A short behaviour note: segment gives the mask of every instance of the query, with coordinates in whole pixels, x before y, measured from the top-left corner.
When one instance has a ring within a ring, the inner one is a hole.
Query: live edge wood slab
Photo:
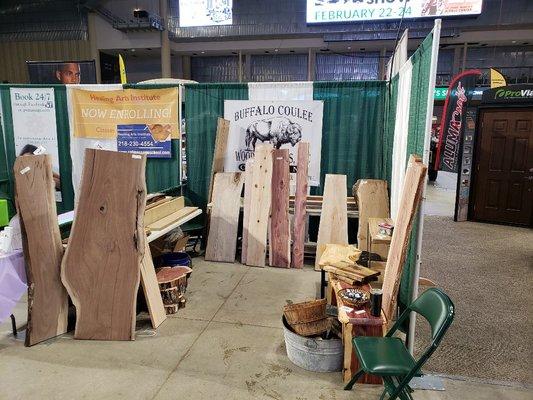
[[[101,150],[86,149],[79,199],[67,249],[62,264],[62,280],[76,308],[76,324],[74,338],[79,339],[116,340],[133,340],[135,331],[136,301],[140,275],[140,265],[145,247],[145,236],[143,224],[146,192],[145,179],[145,156]]]
[[[51,155],[19,156],[14,163],[14,175],[16,192],[15,199],[20,222],[26,267],[28,290],[28,316],[25,341],[25,346],[29,346],[67,332],[68,297],[60,278],[60,268],[63,255],[63,250],[57,218]]]
[[[289,195],[290,174],[289,173],[289,149],[274,149],[272,154],[273,160],[272,183],[272,196],[269,251],[271,266],[289,268],[290,266],[290,240]]]

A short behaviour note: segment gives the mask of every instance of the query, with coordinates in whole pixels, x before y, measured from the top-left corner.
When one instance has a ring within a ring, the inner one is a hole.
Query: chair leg
[[[408,386],[407,383],[403,383],[403,384],[399,382],[399,385],[395,387],[395,389],[391,394],[389,398],[389,400],[394,400],[398,398],[401,400],[414,400],[407,389]]]
[[[348,384],[345,385],[344,390],[351,390],[356,382],[364,373],[364,372],[361,368],[352,378],[348,383]]]

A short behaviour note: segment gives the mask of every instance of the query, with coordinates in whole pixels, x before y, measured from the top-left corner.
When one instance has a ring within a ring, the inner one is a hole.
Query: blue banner
[[[121,152],[145,154],[150,158],[171,158],[171,141],[170,134],[163,138],[159,134],[158,124],[150,126],[143,124],[134,124],[130,125],[117,125],[117,150]]]

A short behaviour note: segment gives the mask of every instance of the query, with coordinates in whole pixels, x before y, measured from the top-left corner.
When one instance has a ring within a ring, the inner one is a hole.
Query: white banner
[[[323,102],[319,101],[263,101],[241,100],[225,100],[224,105],[224,118],[230,121],[230,127],[224,171],[243,171],[246,160],[253,156],[256,144],[265,143],[270,143],[275,147],[289,149],[291,170],[292,173],[296,164],[298,142],[303,141],[310,142],[309,184],[317,187],[320,183],[320,169],[322,130]]]
[[[47,153],[52,156],[52,160],[54,179],[56,186],[56,201],[61,201],[60,180],[60,176],[57,135],[56,114],[54,88],[15,88],[11,87],[10,92],[15,150],[17,157],[24,151],[25,154],[32,154],[37,148],[42,147],[37,152]]]

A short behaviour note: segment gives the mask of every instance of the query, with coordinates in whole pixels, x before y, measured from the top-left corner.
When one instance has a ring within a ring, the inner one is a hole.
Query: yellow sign
[[[125,65],[124,61],[121,55],[119,53],[119,68],[120,74],[121,84],[125,84],[127,83],[127,79]]]
[[[507,86],[506,80],[500,72],[496,70],[491,68],[490,71],[491,89],[494,88],[505,86]]]
[[[81,138],[110,139],[117,137],[117,125],[145,124],[150,126],[150,130],[154,129],[170,133],[172,138],[179,138],[178,99],[178,88],[167,88],[165,89],[130,89],[107,91],[95,91],[76,89],[72,89],[72,104],[74,128],[74,136]]]

